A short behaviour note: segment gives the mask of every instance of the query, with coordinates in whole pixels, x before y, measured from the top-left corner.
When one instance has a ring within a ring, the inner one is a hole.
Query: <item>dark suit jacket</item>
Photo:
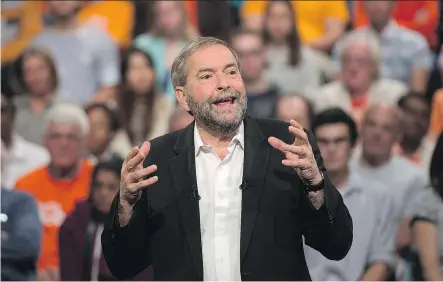
[[[282,165],[283,154],[270,146],[267,139],[270,135],[292,144],[294,138],[288,131],[288,124],[280,121],[248,118],[244,120],[245,128],[244,177],[246,185],[242,191],[241,236],[240,247],[242,280],[310,280],[310,275],[305,261],[302,234],[307,244],[320,252],[326,257],[333,260],[339,260],[345,257],[351,246],[353,237],[352,220],[340,194],[327,176],[319,150],[312,133],[308,135],[319,167],[325,175],[324,185],[325,203],[318,211],[313,207],[308,199],[302,183],[294,170]],[[114,201],[109,221],[102,235],[103,251],[109,267],[114,276],[121,279],[128,279],[150,265],[154,266],[154,280],[203,280],[203,266],[199,214],[199,203],[195,196],[196,182],[193,131],[194,123],[184,129],[152,140],[150,153],[145,161],[144,165],[156,164],[158,168],[156,173],[159,178],[158,182],[144,190],[141,198],[134,207],[134,214],[129,224],[122,228],[118,226],[118,195]]]

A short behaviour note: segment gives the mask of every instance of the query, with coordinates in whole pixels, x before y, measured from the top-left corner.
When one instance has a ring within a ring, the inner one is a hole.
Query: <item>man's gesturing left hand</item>
[[[314,186],[320,184],[323,179],[318,167],[307,135],[302,126],[292,119],[290,122],[289,130],[295,137],[293,144],[288,144],[275,137],[269,137],[268,140],[271,146],[285,154],[285,158],[282,162],[283,165],[294,168],[299,176],[304,182]]]

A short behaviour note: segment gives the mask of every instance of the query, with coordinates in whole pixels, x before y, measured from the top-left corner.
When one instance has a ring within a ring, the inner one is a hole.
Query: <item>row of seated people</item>
[[[257,31],[262,35],[267,57],[267,77],[285,93],[297,92],[309,96],[316,96],[311,91],[321,86],[325,81],[340,79],[340,53],[342,42],[346,36],[345,27],[349,17],[345,2],[341,1],[318,2],[315,6],[302,1],[245,1],[241,9],[241,24],[245,29]],[[102,102],[115,97],[117,84],[124,82],[124,78],[119,70],[119,47],[108,31],[97,28],[82,19],[82,11],[98,5],[122,7],[132,3],[123,1],[113,4],[102,1],[98,3],[85,5],[78,1],[50,1],[46,4],[51,23],[43,26],[42,30],[27,40],[23,48],[13,48],[17,53],[12,63],[29,47],[38,47],[46,49],[54,57],[60,81],[56,93],[60,100],[84,104],[91,101]],[[425,36],[407,27],[404,20],[400,22],[399,11],[412,10],[412,6],[404,10],[401,6],[404,2],[388,1],[365,1],[356,4],[366,17],[366,21],[359,20],[355,30],[349,33],[361,33],[366,36],[373,37],[379,47],[379,73],[381,77],[401,82],[416,92],[426,93],[430,74],[433,69],[433,55],[440,53],[425,39],[430,37],[428,27]],[[189,2],[155,1],[153,9],[152,27],[132,40],[133,45],[152,55],[155,73],[157,90],[168,97],[174,100],[174,92],[170,78],[170,69],[174,59],[186,43],[199,35],[197,28],[190,23]],[[418,5],[416,12],[426,19],[426,26],[435,26],[437,6],[436,1],[426,1],[426,5]],[[14,78],[19,71],[13,66],[8,73]],[[23,90],[12,84],[14,91],[21,94]],[[316,11],[322,11],[317,18],[310,16]],[[108,28],[115,22],[108,19]],[[125,49],[132,44],[125,43]],[[332,51],[332,59],[328,56]]]
[[[401,155],[396,155],[394,148],[401,136],[409,136],[401,130],[408,126],[415,131],[413,115],[405,119],[406,110],[419,101],[421,96],[407,96],[400,104],[400,109],[391,105],[379,104],[370,106],[363,119],[360,130],[351,117],[339,108],[329,108],[307,120],[316,137],[331,179],[341,193],[353,219],[355,238],[350,252],[344,260],[336,262],[326,260],[315,251],[306,246],[305,253],[312,278],[316,280],[354,280],[359,279],[384,280],[403,265],[401,254],[404,249],[418,250],[420,264],[423,270],[416,272],[428,279],[440,278],[438,270],[432,268],[439,263],[429,258],[428,250],[438,250],[437,240],[427,238],[438,238],[434,225],[440,228],[443,223],[439,215],[443,208],[441,196],[441,179],[443,134],[439,139],[428,169],[422,169]],[[6,263],[2,265],[6,275],[14,275],[17,265],[24,267],[18,271],[23,280],[33,279],[32,260],[38,257],[37,278],[44,281],[96,279],[113,280],[112,276],[103,260],[99,238],[112,201],[119,188],[122,159],[114,154],[102,155],[95,163],[87,158],[89,149],[99,147],[97,143],[90,145],[92,130],[100,131],[105,142],[101,145],[109,145],[111,117],[105,105],[95,106],[86,111],[72,104],[59,104],[50,110],[44,132],[44,141],[49,157],[48,162],[20,177],[15,185],[2,187],[2,222],[14,221],[13,214],[23,214],[23,222],[2,224],[2,254]],[[177,112],[171,123],[171,130],[187,126],[191,120],[186,112]],[[2,97],[2,119],[11,119],[13,107],[7,97]],[[2,176],[9,171],[11,162],[2,147]],[[152,279],[152,268],[148,268],[135,279]],[[27,205],[17,205],[17,200],[22,199],[10,191],[20,194],[25,192]],[[90,127],[101,114],[103,129]],[[33,159],[35,152],[29,152],[21,158]],[[430,182],[434,189],[427,188]],[[25,260],[25,265],[16,263]]]

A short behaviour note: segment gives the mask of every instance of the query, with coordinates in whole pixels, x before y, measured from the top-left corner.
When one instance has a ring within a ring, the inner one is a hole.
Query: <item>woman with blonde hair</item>
[[[152,55],[154,62],[157,80],[157,89],[175,99],[175,93],[170,78],[170,71],[172,63],[181,50],[189,41],[198,36],[197,32],[189,23],[184,3],[180,1],[156,1],[152,3],[154,5],[153,26],[150,31],[135,38],[134,45],[139,48]]]

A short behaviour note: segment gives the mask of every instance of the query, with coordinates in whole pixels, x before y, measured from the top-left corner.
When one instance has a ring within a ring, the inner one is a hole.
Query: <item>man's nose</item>
[[[217,75],[217,89],[220,90],[225,90],[229,88],[230,87],[228,81],[225,76],[224,74],[221,74]]]

